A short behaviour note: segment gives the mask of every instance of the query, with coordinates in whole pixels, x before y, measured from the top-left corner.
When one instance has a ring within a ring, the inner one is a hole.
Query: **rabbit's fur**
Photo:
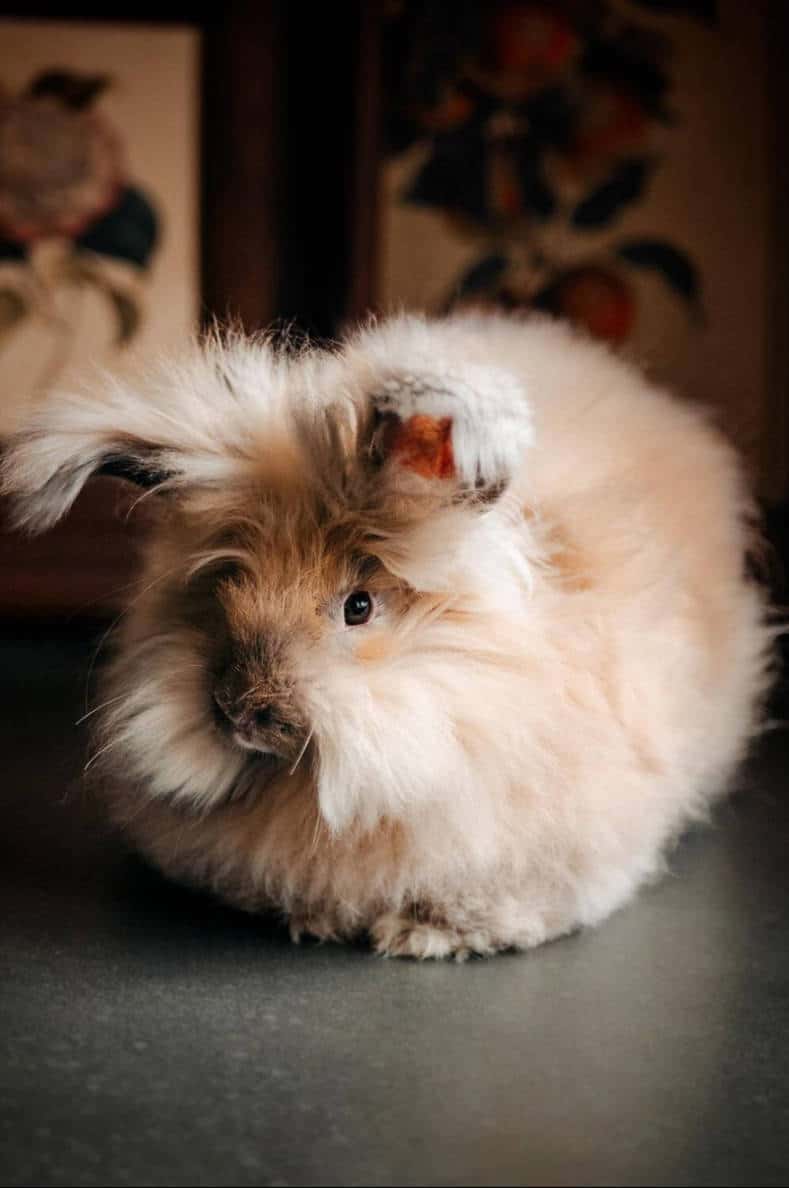
[[[215,339],[133,387],[116,380],[93,395],[52,395],[36,410],[13,444],[3,470],[21,524],[41,530],[62,516],[93,472],[119,473],[150,486],[157,509],[140,588],[118,630],[117,653],[104,680],[97,764],[112,812],[139,848],[176,878],[208,885],[237,905],[285,913],[294,933],[336,939],[368,934],[381,953],[436,957],[528,947],[604,918],[658,871],[666,844],[722,793],[756,726],[770,656],[761,595],[744,575],[751,509],[734,453],[701,414],[656,388],[606,349],[549,320],[467,315],[433,322],[405,316],[362,329],[336,350],[278,351],[265,340]],[[346,626],[344,603],[353,590],[369,591],[374,607],[370,622]]]

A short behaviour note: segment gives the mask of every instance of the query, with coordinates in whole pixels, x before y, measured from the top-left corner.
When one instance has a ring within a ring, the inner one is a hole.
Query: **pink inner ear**
[[[386,430],[384,444],[386,454],[395,457],[399,464],[423,477],[445,479],[455,477],[455,468],[451,437],[452,421],[450,417],[436,418],[418,413],[405,421],[393,418]]]

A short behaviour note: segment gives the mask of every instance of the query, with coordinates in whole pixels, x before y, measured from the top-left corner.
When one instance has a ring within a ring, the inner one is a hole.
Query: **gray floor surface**
[[[165,883],[106,832],[78,783],[86,728],[77,728],[90,649],[85,639],[6,637],[0,640],[2,765],[0,815],[0,1183],[19,1185],[289,1185],[306,1184],[785,1185],[789,1180],[789,733],[768,735],[712,829],[694,831],[671,858],[671,875],[597,930],[535,951],[460,965],[387,962],[360,948],[291,946],[282,930]]]

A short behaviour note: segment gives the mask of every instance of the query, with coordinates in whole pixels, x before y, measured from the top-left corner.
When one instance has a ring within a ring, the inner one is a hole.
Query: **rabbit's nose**
[[[237,698],[222,688],[214,690],[213,696],[214,702],[223,717],[232,726],[246,733],[256,729],[264,730],[276,724],[276,715],[271,705],[257,703],[251,706],[246,698]]]
[[[251,725],[260,729],[265,729],[270,727],[275,724],[275,715],[271,705],[262,705],[255,708],[247,716]]]
[[[227,690],[220,687],[213,692],[213,698],[225,729],[229,729],[236,742],[246,749],[259,751],[265,754],[285,755],[289,753],[296,731],[295,727],[273,702],[251,701],[248,697],[236,698]]]

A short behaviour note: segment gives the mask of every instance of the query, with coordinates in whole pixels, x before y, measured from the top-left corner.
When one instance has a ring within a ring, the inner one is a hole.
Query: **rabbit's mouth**
[[[281,763],[287,761],[288,757],[284,750],[267,744],[238,730],[234,730],[231,736],[234,743],[243,750],[251,753],[259,758]]]
[[[307,749],[309,737],[305,732],[287,731],[273,738],[245,732],[237,729],[224,731],[234,747],[241,751],[257,772],[271,776],[285,769],[295,770]]]

